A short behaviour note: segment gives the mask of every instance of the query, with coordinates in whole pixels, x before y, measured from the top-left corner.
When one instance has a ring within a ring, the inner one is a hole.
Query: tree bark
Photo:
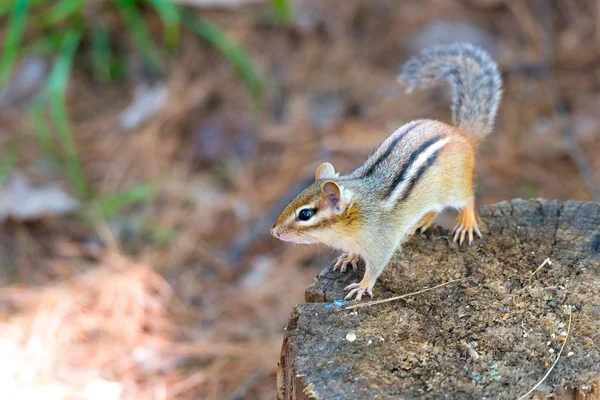
[[[453,244],[446,230],[436,227],[425,234],[410,238],[383,273],[375,287],[376,300],[415,291],[462,277],[469,279],[402,300],[353,310],[344,309],[355,302],[340,304],[346,285],[361,280],[363,270],[342,274],[326,268],[306,291],[306,303],[296,307],[286,328],[278,372],[278,395],[280,399],[409,399],[414,398],[515,399],[528,392],[547,373],[566,338],[565,347],[556,365],[534,394],[535,398],[600,399],[600,204],[536,200],[514,200],[480,208],[480,226],[484,237],[467,247]],[[572,320],[568,339],[569,308]],[[546,258],[551,262],[538,269]]]

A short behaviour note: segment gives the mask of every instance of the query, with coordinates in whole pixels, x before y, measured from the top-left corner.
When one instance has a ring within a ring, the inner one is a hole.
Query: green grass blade
[[[144,227],[147,234],[148,238],[153,246],[162,247],[167,246],[176,240],[180,234],[182,233],[173,229],[160,227],[161,226],[152,225],[150,226],[146,226]]]
[[[179,40],[179,33],[180,21],[178,8],[173,4],[167,0],[150,0],[150,2],[156,10],[165,25],[164,40],[166,46],[173,49],[177,44]]]
[[[87,193],[87,185],[85,179],[81,162],[77,150],[74,138],[69,124],[66,106],[66,99],[64,95],[56,93],[52,95],[49,100],[51,114],[57,129],[58,137],[63,149],[65,158],[65,171],[70,185],[80,197],[86,197]]]
[[[288,24],[293,21],[294,11],[290,0],[271,0],[271,3],[275,11],[276,16],[279,22],[283,24]]]
[[[66,90],[68,80],[74,56],[81,39],[81,33],[77,31],[71,30],[64,35],[59,53],[56,58],[49,76],[47,90],[50,96],[57,94],[64,94]]]
[[[21,38],[25,29],[29,4],[29,0],[17,0],[12,13],[7,35],[4,44],[3,52],[0,61],[0,87],[5,86],[9,78],[18,53]]]
[[[16,3],[17,5],[18,0],[0,0],[0,17],[1,17],[8,14],[12,11],[14,10]],[[29,6],[32,8],[41,5],[47,6],[48,0],[29,0]]]
[[[134,1],[130,0],[115,0],[120,13],[124,19],[138,49],[146,61],[153,67],[162,69],[162,66],[159,55],[152,41],[146,25],[139,11],[136,6]]]
[[[68,78],[70,74],[74,56],[80,42],[81,34],[75,31],[70,31],[65,34],[60,52],[56,58],[49,77],[47,91],[50,112],[57,130],[58,138],[64,151],[65,161],[65,168],[68,180],[73,189],[83,198],[87,193],[87,186],[84,177],[83,171],[69,122],[66,107],[66,93]]]
[[[155,186],[150,184],[143,184],[109,195],[96,199],[92,204],[91,211],[94,216],[105,218],[109,218],[117,214],[123,208],[136,203],[147,201],[153,197],[156,191]]]
[[[53,148],[51,133],[47,123],[44,107],[44,103],[40,99],[33,103],[30,113],[30,117],[33,123],[37,140],[42,150],[46,155],[47,157],[55,159],[56,155]]]
[[[23,48],[23,53],[26,55],[31,55],[48,54],[53,55],[59,52],[61,47],[62,41],[64,37],[64,33],[62,31],[57,33],[47,33],[42,37],[30,44],[26,44]]]
[[[250,93],[256,101],[260,101],[262,96],[262,83],[255,69],[251,59],[245,51],[239,46],[231,41],[226,33],[216,25],[211,22],[191,13],[183,13],[184,23],[218,50],[233,65],[237,72],[241,77]]]
[[[0,2],[0,17],[10,13],[10,11],[14,8],[16,1],[14,0],[5,0],[2,2]]]
[[[10,176],[15,166],[19,156],[21,147],[22,138],[22,134],[18,134],[10,146],[8,150],[8,154],[0,160],[0,188],[4,185]]]
[[[95,78],[100,81],[105,82],[110,81],[111,75],[111,62],[110,39],[109,31],[105,25],[100,25],[95,27],[92,33],[92,67]]]
[[[60,0],[45,13],[44,20],[45,23],[54,25],[64,20],[77,13],[80,13],[84,4],[85,0]]]

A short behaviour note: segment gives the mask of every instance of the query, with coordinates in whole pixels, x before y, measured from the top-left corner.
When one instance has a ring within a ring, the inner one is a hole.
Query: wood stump
[[[429,232],[411,238],[382,275],[375,287],[376,299],[413,292],[462,277],[470,279],[398,301],[348,311],[338,300],[344,297],[343,287],[362,278],[363,270],[344,274],[326,268],[306,291],[306,304],[298,305],[293,312],[285,333],[278,373],[278,394],[281,399],[394,399],[430,398],[483,399],[515,399],[528,392],[545,374],[556,358],[566,334],[569,317],[568,310],[572,310],[571,332],[563,352],[554,369],[534,394],[535,398],[600,399],[600,204],[536,200],[514,200],[480,208],[482,239],[462,248],[449,241],[449,232],[436,226]],[[534,273],[547,257],[552,261]],[[346,340],[349,333],[357,335],[354,341]]]

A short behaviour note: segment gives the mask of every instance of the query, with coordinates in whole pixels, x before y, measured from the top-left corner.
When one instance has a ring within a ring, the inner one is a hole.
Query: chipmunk
[[[486,52],[467,43],[457,44],[430,47],[407,62],[398,78],[399,82],[408,84],[407,92],[445,80],[450,82],[453,88],[452,117],[454,126],[428,119],[412,121],[400,127],[357,169],[348,175],[340,176],[330,163],[324,163],[317,169],[314,183],[290,202],[281,213],[271,230],[271,234],[279,239],[296,243],[321,243],[345,251],[332,265],[343,273],[350,264],[355,270],[361,257],[366,265],[363,279],[346,287],[349,292],[345,298],[360,300],[366,291],[373,298],[373,285],[392,257],[408,236],[419,229],[424,232],[444,208],[454,208],[460,211],[453,239],[462,245],[467,235],[471,245],[474,233],[481,237],[475,215],[473,184],[475,148],[491,132],[502,94],[502,81],[497,65]]]

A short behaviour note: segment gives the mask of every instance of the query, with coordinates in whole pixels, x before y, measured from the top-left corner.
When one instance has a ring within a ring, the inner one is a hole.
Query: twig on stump
[[[567,330],[567,334],[563,343],[560,349],[556,359],[547,372],[539,382],[525,394],[517,400],[522,400],[528,397],[532,393],[534,392],[536,388],[543,383],[552,371],[558,362],[569,337],[571,329],[572,313],[572,308],[573,307],[569,306],[569,321]]]
[[[419,291],[402,295],[375,301],[348,306],[344,309],[348,310],[379,304],[385,303],[414,296],[415,295],[423,293],[445,286],[453,283],[465,281],[471,279],[471,277],[462,278],[446,282],[442,284],[437,285],[433,287],[424,289]]]

